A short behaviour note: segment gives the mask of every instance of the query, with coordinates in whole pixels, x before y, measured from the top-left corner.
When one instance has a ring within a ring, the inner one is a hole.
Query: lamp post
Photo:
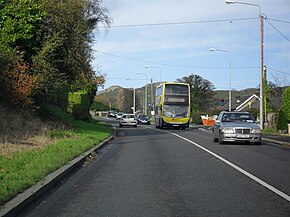
[[[251,3],[243,2],[232,0],[226,0],[225,2],[228,4],[240,4],[258,7],[259,8],[260,26],[260,127],[262,130],[264,126],[263,125],[264,121],[263,120],[263,74],[264,62],[263,64],[264,58],[264,36],[264,17],[261,13],[261,9],[260,5]]]
[[[135,115],[136,107],[136,100],[135,87],[131,88],[133,89],[133,104],[131,108],[133,112],[134,116]],[[134,79],[126,78],[127,81],[132,80]]]
[[[148,98],[147,93],[147,73],[138,73],[138,72],[135,74],[144,74],[145,76],[146,83],[145,84],[145,107],[144,105],[145,109],[145,113],[147,116],[147,96]]]
[[[137,91],[142,93],[142,98],[143,98],[141,102],[143,103],[141,103],[143,112],[144,114],[144,108],[145,96],[144,91],[141,90]]]
[[[136,108],[136,97],[135,92],[136,94],[135,88],[133,88],[133,114],[135,115],[136,110],[135,106]]]
[[[161,84],[161,67],[155,66],[153,66],[145,65],[145,68],[158,68],[159,70],[159,81]]]
[[[229,111],[231,111],[232,100],[230,99],[232,99],[231,92],[232,92],[231,89],[232,89],[231,86],[231,52],[227,50],[220,49],[210,48],[210,51],[214,51],[225,52],[229,54]]]

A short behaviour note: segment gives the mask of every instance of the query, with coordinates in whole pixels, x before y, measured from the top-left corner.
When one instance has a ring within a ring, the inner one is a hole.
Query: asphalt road
[[[125,127],[118,130],[117,138],[100,153],[98,157],[89,164],[77,171],[25,210],[18,216],[37,217],[47,216],[60,217],[98,216],[103,217],[172,217],[198,217],[241,216],[290,217],[290,150],[275,145],[262,143],[261,145],[231,144],[221,145],[212,142],[212,138],[210,132],[194,128],[183,131],[170,129],[158,130],[151,126],[144,126],[140,125],[136,128]]]

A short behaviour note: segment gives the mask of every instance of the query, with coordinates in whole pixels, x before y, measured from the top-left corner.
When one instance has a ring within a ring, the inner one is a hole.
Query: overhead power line
[[[279,19],[268,18],[266,19],[278,22],[286,23],[290,24],[290,21],[281,20]]]
[[[269,22],[267,18],[265,19],[267,23],[271,26],[282,36],[288,41],[290,42],[290,38],[289,40],[282,32],[277,29],[279,28],[277,28],[270,22]]]
[[[228,69],[228,67],[211,67],[193,66],[186,65],[168,64],[143,60],[127,57],[106,52],[94,50],[97,52],[106,55],[112,56],[118,58],[126,59],[132,61],[140,62],[150,64],[167,66],[172,67],[188,68],[199,69],[214,69],[219,70],[223,69]],[[242,67],[232,67],[232,69],[257,69],[260,67],[258,66],[246,66]],[[267,69],[283,74],[290,75],[290,73],[280,70],[272,68],[268,66]],[[115,79],[124,79],[126,78],[112,77],[110,78]],[[143,79],[139,79],[137,80],[141,80]]]
[[[194,24],[210,23],[225,22],[242,21],[258,19],[260,17],[249,17],[247,18],[235,18],[229,19],[231,18],[223,19],[207,20],[189,21],[170,22],[160,23],[154,23],[136,24],[131,24],[117,25],[113,25],[109,27],[113,28],[119,28],[136,27],[142,27],[159,26],[176,25]]]
[[[137,59],[135,58],[127,57],[110,53],[101,51],[99,50],[93,50],[95,51],[102,54],[112,56],[118,58],[126,59],[131,61],[140,62],[148,64],[157,65],[173,67],[185,68],[200,69],[217,69],[221,70],[224,69],[228,69],[228,67],[211,67],[195,66],[183,65],[173,64],[169,64],[157,62],[150,61]],[[251,69],[260,68],[257,66],[247,66],[243,67],[232,67],[232,69]]]

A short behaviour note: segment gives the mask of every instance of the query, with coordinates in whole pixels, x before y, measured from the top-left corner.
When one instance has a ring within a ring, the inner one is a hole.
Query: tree
[[[23,59],[29,63],[31,63],[31,57],[37,52],[38,46],[40,46],[41,41],[40,37],[41,33],[40,29],[45,15],[45,12],[41,6],[42,5],[37,4],[36,0],[1,0],[0,13],[0,45],[3,49],[7,50],[14,51],[21,55]]]
[[[29,91],[22,89],[26,97],[32,97],[40,107],[44,101],[58,99],[67,96],[68,91],[78,91],[82,89],[90,90],[92,96],[96,93],[96,86],[104,82],[104,76],[100,73],[95,73],[92,68],[91,63],[93,56],[91,47],[94,37],[94,30],[97,30],[99,25],[102,24],[109,27],[111,21],[108,16],[108,11],[101,6],[102,0],[0,0],[0,79],[1,85],[5,80],[6,84],[0,86],[0,97],[12,98],[9,94],[15,91],[20,80],[17,76],[21,73],[21,78],[27,78],[27,82],[33,82]],[[11,73],[15,74],[13,82],[9,77]],[[10,92],[5,89],[5,87],[13,87]],[[19,86],[25,86],[25,82]]]
[[[282,100],[282,106],[278,113],[277,126],[276,125],[277,130],[284,131],[288,130],[287,129],[287,122],[290,123],[290,91],[290,87],[287,87],[284,92]]]
[[[96,74],[92,68],[91,63],[93,57],[91,48],[94,36],[93,32],[101,22],[108,28],[111,22],[108,16],[108,11],[101,6],[101,0],[37,0],[42,6],[46,12],[43,28],[43,42],[39,52],[34,58],[34,69],[35,73],[39,74],[38,91],[36,94],[36,99],[48,98],[52,98],[59,93],[67,92],[68,90],[77,91],[83,88],[92,88],[92,96],[95,95],[97,85],[104,82],[104,75],[98,73]]]
[[[279,110],[277,120],[277,124],[276,126],[277,130],[281,131],[283,131],[281,132],[286,131],[287,127],[287,121],[286,116],[283,110],[281,110],[283,109]]]
[[[118,95],[117,101],[119,109],[120,110],[127,113],[132,113],[132,109],[131,108],[133,105],[133,90],[131,89],[125,89],[123,88],[119,90]]]
[[[36,54],[41,42],[40,37],[40,31],[45,12],[35,0],[0,0],[0,84],[1,82],[0,91],[0,95],[1,101],[8,105],[23,107],[32,105],[32,97],[37,81],[37,77],[31,73],[32,61],[31,57]]]
[[[209,110],[210,106],[209,106],[214,96],[214,94],[213,90],[215,89],[213,84],[209,81],[205,79],[198,75],[194,75],[192,74],[187,77],[184,77],[176,81],[181,82],[187,83],[190,85],[191,89],[191,107],[193,111],[195,111],[204,112]]]
[[[272,90],[273,85],[272,83],[268,84],[267,77],[267,72],[265,68],[263,75],[263,105],[265,120],[267,120],[267,115],[268,113],[273,111],[273,110],[270,104],[270,97]]]
[[[42,4],[47,14],[44,21],[45,25],[43,30],[45,35],[45,42],[41,54],[42,59],[45,58],[52,68],[56,69],[57,73],[62,72],[67,82],[71,84],[78,80],[83,81],[83,83],[95,76],[90,64],[92,59],[91,43],[93,40],[93,31],[100,22],[108,26],[110,25],[110,20],[108,17],[106,9],[100,6],[101,2],[100,0],[65,0],[61,1],[57,0],[39,0]],[[50,53],[52,49],[54,53]]]
[[[282,102],[282,106],[281,110],[284,112],[286,119],[287,122],[290,123],[290,87],[287,87],[284,92]]]

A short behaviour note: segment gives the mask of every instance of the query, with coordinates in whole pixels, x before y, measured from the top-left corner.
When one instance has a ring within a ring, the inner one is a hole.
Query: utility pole
[[[264,128],[264,124],[263,107],[263,80],[264,58],[264,17],[260,12],[260,128],[262,129]]]
[[[147,87],[147,80],[146,78],[145,91],[145,113],[147,116],[147,109],[148,111],[147,106],[148,102],[147,101],[148,96]]]
[[[135,88],[133,88],[133,114],[135,115],[136,110],[135,107],[136,104],[135,99],[136,101],[135,92]]]
[[[254,6],[259,8],[260,26],[260,128],[263,129],[264,127],[263,105],[263,78],[264,60],[264,17],[262,13],[261,14],[261,9],[260,5],[256,4],[249,3],[245,2],[242,2],[234,0],[226,0],[224,1],[228,4],[240,4],[245,5]]]
[[[154,101],[153,88],[153,81],[151,77],[151,104],[152,110],[150,111],[154,111]],[[152,112],[149,114],[152,115]]]

